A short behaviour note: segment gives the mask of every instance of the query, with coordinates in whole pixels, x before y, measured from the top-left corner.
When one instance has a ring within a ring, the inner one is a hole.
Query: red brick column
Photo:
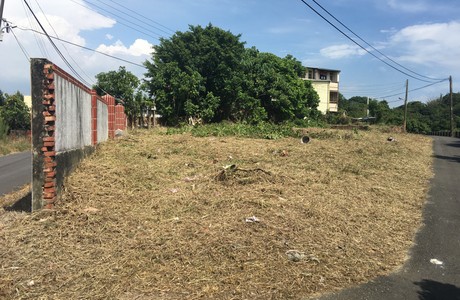
[[[44,67],[45,80],[43,94],[43,100],[42,102],[44,106],[43,114],[44,118],[44,134],[42,138],[43,144],[41,150],[44,157],[44,166],[43,170],[44,176],[43,192],[44,206],[46,208],[52,208],[56,200],[56,167],[55,136],[55,127],[56,115],[55,96],[54,92],[55,88],[54,83],[54,77],[53,64],[45,64]]]
[[[119,129],[124,131],[126,128],[126,123],[127,119],[124,110],[124,106],[120,104],[117,104],[115,107],[115,130],[117,130]]]
[[[92,90],[91,93],[91,116],[92,122],[91,120],[92,128],[92,145],[96,145],[97,143],[98,138],[97,133],[97,94],[95,90]]]
[[[108,137],[110,138],[114,138],[115,134],[115,97],[108,95],[103,96],[108,108]]]

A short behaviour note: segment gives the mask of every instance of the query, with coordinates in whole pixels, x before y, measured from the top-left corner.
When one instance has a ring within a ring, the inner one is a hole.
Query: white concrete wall
[[[56,114],[56,133],[55,131],[56,143],[55,150],[58,152],[82,148],[91,145],[91,95],[71,82],[68,81],[55,74],[55,92]]]
[[[97,100],[97,142],[99,143],[108,140],[108,107],[106,104],[99,100]]]

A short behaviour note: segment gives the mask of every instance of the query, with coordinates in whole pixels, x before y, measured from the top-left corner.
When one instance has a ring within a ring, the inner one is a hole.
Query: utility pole
[[[407,110],[408,92],[408,79],[406,79],[406,85],[405,98],[404,107],[405,105],[404,112],[403,128],[403,132],[406,133],[407,117]]]
[[[369,97],[367,97],[367,110],[366,117],[369,117]]]
[[[0,0],[0,42],[3,41],[3,31],[2,27],[3,13],[4,6],[5,0]]]
[[[455,136],[454,129],[454,122],[453,105],[453,99],[452,76],[449,76],[450,95],[450,117],[451,133],[451,137],[453,137]]]

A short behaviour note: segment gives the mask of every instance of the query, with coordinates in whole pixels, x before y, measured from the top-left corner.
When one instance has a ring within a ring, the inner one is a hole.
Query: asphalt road
[[[13,191],[17,188],[31,182],[32,176],[32,156],[31,152],[22,152],[4,156],[0,156],[0,196],[7,194]]]
[[[424,225],[417,234],[415,244],[410,252],[410,258],[400,271],[389,276],[378,278],[371,282],[333,294],[317,298],[321,300],[437,300],[460,300],[460,139],[445,137],[434,137],[434,169],[435,175],[431,182],[431,186],[424,212]],[[431,259],[437,259],[439,264],[432,264]]]

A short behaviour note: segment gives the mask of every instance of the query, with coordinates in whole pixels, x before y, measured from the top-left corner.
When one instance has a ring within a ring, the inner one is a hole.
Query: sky
[[[335,20],[311,0],[219,0],[129,0],[5,0],[3,18],[16,28],[4,34],[0,46],[0,90],[10,94],[19,91],[25,95],[30,95],[30,71],[29,58],[45,57],[64,69],[69,70],[46,37],[30,30],[42,31],[26,4],[28,4],[48,34],[78,45],[98,51],[93,51],[55,40],[56,45],[67,60],[88,85],[95,84],[95,74],[116,70],[122,66],[140,78],[144,77],[145,70],[141,63],[152,58],[153,46],[160,44],[160,38],[169,38],[177,31],[187,31],[190,25],[213,25],[241,36],[240,40],[246,42],[246,47],[255,47],[262,52],[269,52],[282,57],[291,54],[306,66],[340,70],[340,91],[345,97],[362,96],[387,100],[392,107],[404,104],[406,79],[409,83],[408,100],[427,102],[449,92],[449,81],[438,82],[453,76],[453,92],[458,92],[460,83],[460,6],[456,0],[316,0],[324,9],[359,36],[361,40]],[[334,28],[305,4],[309,4],[338,28]],[[342,34],[339,30],[355,40],[362,48]],[[122,61],[98,53],[104,53],[128,61]]]

